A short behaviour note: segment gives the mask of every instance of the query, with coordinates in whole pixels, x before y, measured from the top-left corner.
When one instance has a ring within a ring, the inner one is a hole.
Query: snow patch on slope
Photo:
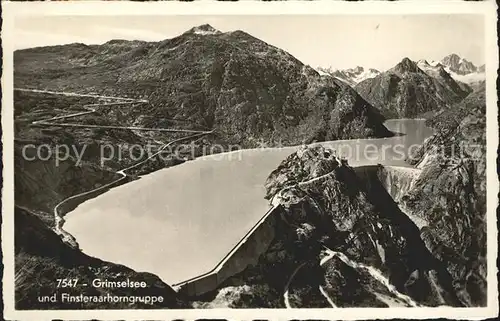
[[[366,69],[362,67],[358,66],[357,67],[343,70],[328,68],[322,68],[320,67],[316,69],[320,75],[328,75],[336,78],[352,86],[353,86],[365,80],[370,78],[374,78],[380,74],[378,70],[371,68]]]
[[[478,83],[485,80],[485,73],[477,71],[466,74],[459,74],[451,70],[449,66],[445,66],[440,62],[432,61],[430,62],[426,60],[419,60],[417,63],[418,67],[431,76],[436,77],[439,73],[440,68],[442,68],[455,80],[469,85]]]
[[[485,80],[485,73],[483,72],[475,72],[463,75],[455,73],[447,68],[444,69],[451,75],[451,77],[458,81],[468,84],[474,84]]]

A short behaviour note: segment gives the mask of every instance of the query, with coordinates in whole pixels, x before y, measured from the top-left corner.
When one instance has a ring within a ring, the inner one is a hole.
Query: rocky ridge
[[[470,91],[464,86],[460,85],[443,70],[439,69],[435,74],[428,74],[421,69],[417,63],[405,57],[402,61],[392,68],[374,78],[365,80],[355,86],[355,89],[369,102],[381,110],[384,115],[389,118],[396,118],[415,117],[430,111],[436,111],[453,106],[467,96]]]
[[[486,150],[486,119],[485,90],[484,86],[454,108],[446,111],[429,120],[429,124],[438,131],[411,159],[423,171],[414,187],[400,199],[409,212],[426,222],[425,227],[421,229],[422,238],[432,253],[446,264],[454,280],[454,286],[462,302],[469,306],[484,306],[486,302]]]

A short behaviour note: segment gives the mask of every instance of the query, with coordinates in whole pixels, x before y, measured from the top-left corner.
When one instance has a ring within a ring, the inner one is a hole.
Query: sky
[[[350,68],[360,66],[385,70],[391,68],[405,57],[412,59],[440,60],[448,54],[455,53],[477,65],[484,65],[484,21],[482,15],[467,15],[461,14],[447,15],[437,14],[415,15],[347,15],[328,15],[220,16],[191,16],[51,16],[19,18],[15,21],[14,45],[16,49],[79,42],[89,44],[100,44],[112,39],[156,41],[174,37],[195,26],[207,23],[221,31],[243,30],[264,41],[287,51],[303,62],[313,67],[332,67],[336,69]]]

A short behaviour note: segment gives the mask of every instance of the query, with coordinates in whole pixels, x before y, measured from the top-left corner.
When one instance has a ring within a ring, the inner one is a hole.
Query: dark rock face
[[[485,87],[475,92],[454,108],[444,112],[428,122],[439,131],[424,146],[415,158],[415,162],[422,168],[423,172],[412,190],[402,197],[402,201],[411,213],[425,220],[428,225],[421,229],[422,238],[431,252],[445,264],[454,281],[453,285],[462,302],[469,306],[486,306],[486,144]]]
[[[188,308],[186,302],[181,299],[175,291],[157,277],[148,273],[138,273],[124,266],[103,261],[88,256],[70,247],[66,244],[36,216],[21,208],[16,207],[15,214],[16,288],[16,309],[113,309],[127,308],[132,309],[139,308],[143,309],[164,308]],[[100,303],[95,302],[81,303],[65,303],[60,301],[63,293],[78,296],[82,294],[86,296],[161,296],[163,301],[152,305],[141,302],[131,303],[122,302]],[[97,288],[90,285],[94,279],[107,280],[113,282],[119,282],[128,279],[132,281],[143,281],[147,283],[147,288]],[[74,288],[57,288],[57,279],[69,279],[78,278],[79,286]],[[44,295],[51,296],[57,294],[58,302],[39,302],[37,298]]]
[[[15,53],[15,87],[43,88],[81,92],[93,92],[110,95],[149,99],[150,105],[135,111],[137,116],[136,125],[151,127],[160,126],[170,119],[188,121],[191,126],[217,129],[217,141],[251,147],[256,146],[256,140],[262,139],[271,143],[297,144],[314,140],[358,137],[386,137],[391,133],[383,126],[376,110],[348,87],[330,77],[321,77],[314,69],[304,65],[290,54],[241,31],[222,33],[207,25],[196,27],[177,37],[159,42],[150,42],[113,40],[102,45],[89,46],[78,44],[22,50]]]
[[[470,91],[462,87],[449,76],[444,70],[435,77],[426,73],[418,67],[416,63],[405,57],[401,62],[391,69],[374,78],[365,80],[354,87],[360,94],[364,98],[370,103],[381,110],[382,114],[389,118],[395,118],[414,117],[430,111],[437,111],[441,109],[449,107],[458,102],[468,95]]]

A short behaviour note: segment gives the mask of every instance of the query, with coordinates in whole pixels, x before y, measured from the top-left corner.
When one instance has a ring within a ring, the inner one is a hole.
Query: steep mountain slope
[[[357,67],[343,70],[335,70],[331,68],[318,68],[318,72],[324,74],[329,75],[343,81],[351,86],[354,86],[360,82],[366,79],[373,78],[380,74],[380,71],[372,68],[366,69],[362,67],[358,66]]]
[[[414,186],[401,200],[409,212],[426,222],[421,230],[422,238],[431,252],[445,263],[454,280],[454,286],[462,302],[467,305],[477,306],[486,305],[486,155],[486,119],[485,90],[484,86],[473,93],[457,106],[438,115],[429,122],[438,132],[428,140],[416,155],[411,160],[424,171]]]
[[[355,89],[369,102],[381,110],[386,117],[398,118],[403,117],[414,117],[430,111],[435,111],[446,108],[463,99],[469,92],[460,87],[452,78],[448,77],[445,73],[439,72],[439,79],[429,75],[419,68],[416,63],[407,58],[405,58],[394,67],[372,79],[368,79],[356,85]]]
[[[15,52],[15,87],[46,88],[67,91],[89,92],[149,99],[151,105],[137,113],[141,116],[134,120],[138,126],[156,127],[171,119],[187,121],[193,126],[216,129],[218,141],[222,143],[239,144],[245,147],[255,147],[261,139],[271,143],[299,144],[305,141],[357,137],[383,137],[391,135],[383,126],[376,110],[362,99],[352,89],[329,77],[321,77],[314,69],[304,65],[290,54],[241,31],[222,33],[205,24],[192,29],[177,37],[158,42],[122,41],[114,40],[101,45],[88,46],[80,44],[29,49]]]

